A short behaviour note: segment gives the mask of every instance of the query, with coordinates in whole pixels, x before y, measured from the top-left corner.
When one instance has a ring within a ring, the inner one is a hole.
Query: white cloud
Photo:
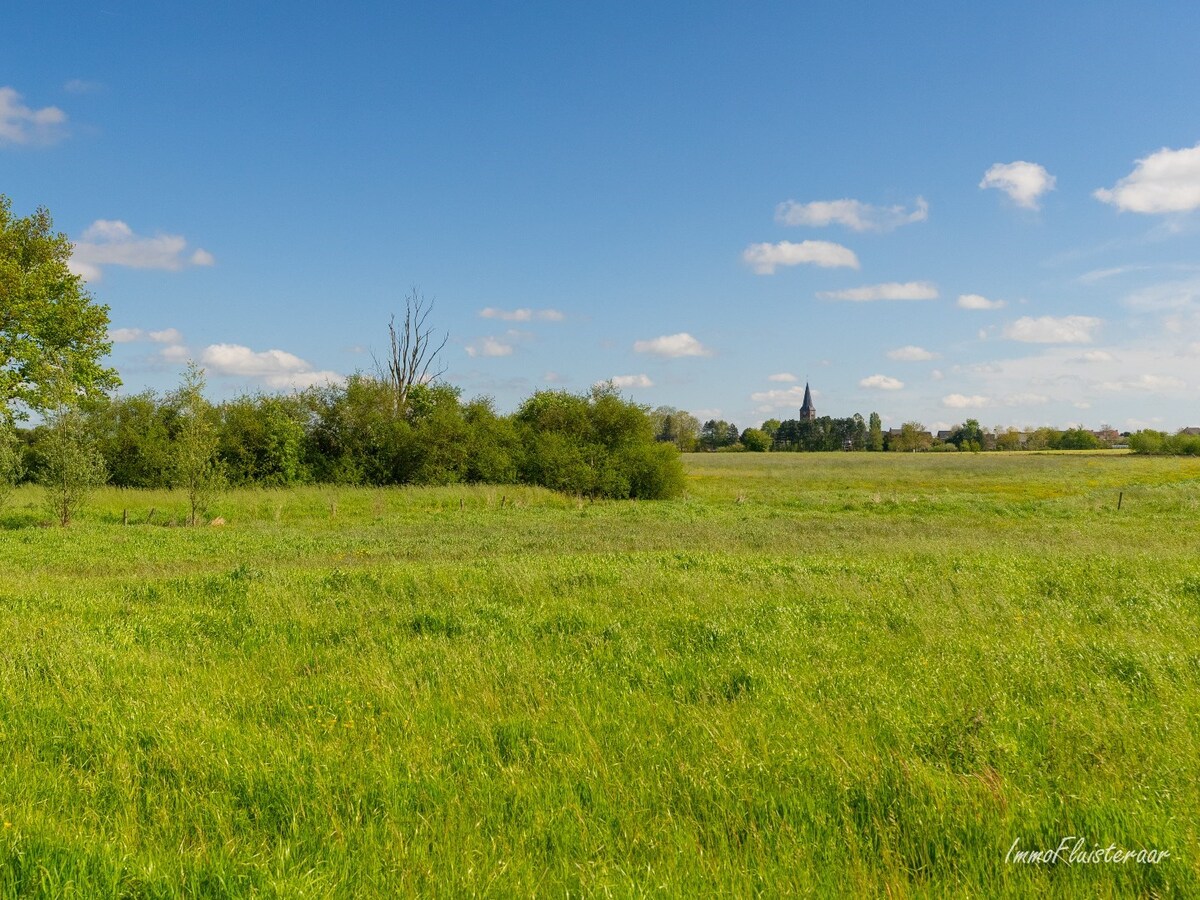
[[[1024,161],[1017,161],[1006,164],[995,163],[988,169],[979,185],[981,189],[995,188],[1003,191],[1019,206],[1035,210],[1039,208],[1039,199],[1042,195],[1055,187],[1056,179],[1041,165]]]
[[[930,376],[933,380],[937,380],[939,381],[944,379],[944,374],[941,370],[935,369],[931,371]]]
[[[823,299],[857,302],[866,302],[886,300],[918,300],[937,299],[938,291],[936,285],[930,282],[910,282],[904,283],[891,282],[838,291],[819,292],[817,296]]]
[[[804,388],[797,385],[786,389],[776,389],[753,393],[749,396],[753,402],[760,405],[755,409],[759,412],[769,412],[777,409],[788,408],[798,408],[803,404]]]
[[[80,240],[76,242],[70,265],[71,270],[92,282],[102,278],[102,267],[108,264],[133,268],[178,271],[187,265],[208,266],[216,264],[212,254],[198,248],[185,258],[188,243],[184,237],[177,235],[138,236],[125,222],[118,220],[97,220],[84,231]]]
[[[1028,392],[1013,394],[1004,398],[1004,405],[1009,406],[1020,406],[1043,405],[1049,402],[1050,398],[1043,394]]]
[[[65,135],[66,114],[59,108],[50,106],[39,109],[30,108],[23,103],[21,94],[11,87],[0,87],[0,146],[11,145],[25,145],[32,146],[52,144]]]
[[[652,354],[667,358],[673,358],[695,356],[711,356],[711,351],[689,334],[685,332],[672,335],[662,336],[648,340],[639,340],[634,343],[633,348],[636,352]]]
[[[938,354],[932,352],[918,346],[908,345],[903,347],[888,351],[886,355],[890,359],[898,361],[928,361],[937,358]]]
[[[1162,283],[1148,286],[1128,295],[1124,300],[1125,306],[1138,311],[1164,311],[1185,309],[1200,305],[1200,279],[1189,279]]]
[[[522,308],[511,310],[505,310],[489,307],[478,312],[481,318],[515,322],[546,321],[559,322],[565,319],[564,314],[560,311],[553,309],[534,310],[529,308]]]
[[[645,374],[632,374],[628,375],[622,375],[612,376],[609,380],[613,385],[619,388],[648,388],[653,386],[653,381]]]
[[[1102,363],[1115,361],[1115,357],[1110,353],[1104,350],[1097,349],[1086,351],[1076,358],[1079,362],[1090,363]]]
[[[1087,316],[1043,317],[1031,317],[1025,316],[1004,327],[1004,336],[1012,340],[1033,343],[1089,343],[1093,340],[1094,334],[1103,323],[1102,319]]]
[[[892,377],[880,374],[876,374],[862,379],[858,382],[861,387],[891,391],[903,389],[904,383]]]
[[[200,362],[206,370],[217,375],[258,378],[272,388],[302,388],[317,384],[338,382],[343,378],[338,373],[327,371],[316,371],[310,363],[288,352],[276,349],[257,352],[246,346],[222,343],[210,345],[200,353]],[[168,357],[169,352],[186,349],[172,346],[164,349],[162,356]]]
[[[992,300],[978,294],[961,294],[957,300],[957,306],[964,309],[977,310],[991,310],[1003,308],[1006,304],[1004,300]]]
[[[485,336],[466,346],[466,353],[471,357],[502,357],[511,355],[514,351],[514,345],[492,336]]]
[[[174,344],[182,343],[183,338],[181,332],[177,329],[171,328],[161,330],[148,332],[146,336],[151,341],[159,343]]]
[[[797,377],[790,373],[784,372],[773,374],[768,376],[767,380],[773,382],[778,382],[789,383],[798,381]]]
[[[180,344],[174,344],[163,348],[158,354],[165,362],[174,363],[182,363],[187,361],[191,355],[187,347]]]
[[[960,393],[952,393],[942,398],[942,403],[945,407],[958,409],[979,408],[983,408],[991,405],[991,401],[988,397],[977,395],[973,395],[967,396]]]
[[[743,261],[759,275],[773,275],[777,267],[811,264],[826,268],[846,267],[859,269],[859,261],[854,252],[848,248],[832,242],[807,240],[798,243],[783,241],[775,244],[767,243],[751,244],[742,254]]]
[[[148,341],[167,344],[181,344],[183,339],[181,332],[174,328],[148,332],[139,328],[118,328],[110,331],[107,338],[114,343],[128,343]]]
[[[928,218],[928,203],[918,196],[914,209],[910,211],[903,206],[877,206],[850,199],[804,203],[789,200],[777,206],[775,218],[778,223],[791,226],[825,226],[835,222],[858,232],[871,231],[887,232],[906,224],[923,221]]]
[[[552,371],[546,371],[543,376],[543,382],[554,384],[565,383],[568,379],[560,373]]]
[[[1177,377],[1144,373],[1136,376],[1119,380],[1111,380],[1099,383],[1099,387],[1103,390],[1115,392],[1134,391],[1158,393],[1176,391],[1186,388],[1186,383]]]
[[[1185,212],[1200,208],[1200,142],[1195,147],[1176,150],[1165,148],[1137,161],[1134,170],[1116,183],[1112,189],[1098,189],[1093,194],[1097,199],[1115,206],[1122,211],[1155,214]]]

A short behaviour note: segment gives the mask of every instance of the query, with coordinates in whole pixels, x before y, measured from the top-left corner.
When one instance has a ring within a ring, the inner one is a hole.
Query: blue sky
[[[1177,428],[1200,420],[1200,53],[1200,5],[1192,3],[914,4],[687,3],[525,4],[140,3],[103,0],[9,9],[0,36],[0,187],[20,215],[44,204],[77,245],[75,264],[112,315],[114,357],[127,391],[172,387],[187,357],[205,364],[213,396],[293,387],[369,369],[386,344],[386,323],[413,284],[435,302],[449,380],[508,409],[542,386],[581,390],[615,376],[635,400],[748,424],[795,416],[807,377],[820,414],[882,413],[886,423],[1060,425]]]

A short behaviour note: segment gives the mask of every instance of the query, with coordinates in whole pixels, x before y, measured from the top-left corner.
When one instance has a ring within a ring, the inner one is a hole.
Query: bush
[[[576,395],[561,391],[541,391],[528,398],[514,416],[522,450],[517,474],[522,481],[562,491],[595,497],[655,499],[676,496],[683,490],[683,471],[677,448],[670,444],[656,442],[653,427],[645,409],[625,400],[610,386],[599,386],[588,395]]]

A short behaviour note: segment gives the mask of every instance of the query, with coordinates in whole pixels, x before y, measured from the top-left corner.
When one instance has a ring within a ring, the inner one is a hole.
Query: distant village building
[[[1193,436],[1200,436],[1200,427],[1187,427],[1180,430],[1179,434]]]
[[[812,401],[811,395],[808,383],[806,382],[805,390],[802,405],[800,409],[800,421],[814,421],[816,417],[815,407]]]

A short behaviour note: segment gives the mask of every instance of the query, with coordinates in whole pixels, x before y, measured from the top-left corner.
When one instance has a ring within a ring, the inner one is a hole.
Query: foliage
[[[698,420],[688,412],[668,406],[661,406],[650,412],[656,441],[673,443],[681,452],[690,452],[696,450],[699,443],[701,425]]]
[[[812,420],[786,420],[779,425],[774,435],[773,449],[808,452],[843,450],[865,450],[867,439],[866,426],[860,415],[845,418],[819,417]]]
[[[882,451],[884,447],[881,418],[877,412],[870,412],[867,445],[867,449],[871,451]]]
[[[23,474],[23,456],[18,438],[14,429],[9,425],[0,420],[0,509],[4,508],[13,488],[18,482]]]
[[[592,497],[659,499],[678,495],[683,490],[683,470],[676,447],[655,441],[651,420],[643,408],[623,399],[610,384],[595,387],[589,395],[577,395],[562,391],[540,391],[524,402],[513,417],[523,446],[518,473],[520,481]]]
[[[933,438],[926,430],[924,425],[918,422],[911,421],[903,424],[898,434],[889,435],[887,449],[891,451],[908,452],[926,450],[930,448],[933,442]]]
[[[38,429],[37,451],[38,457],[37,479],[45,487],[44,506],[63,528],[70,524],[80,505],[90,492],[104,484],[107,478],[105,463],[88,428],[88,423],[78,406],[65,402],[48,411],[45,425]]]
[[[761,429],[747,428],[742,433],[740,439],[742,445],[748,450],[754,452],[764,452],[770,449],[772,441],[766,431]]]
[[[1129,446],[1132,451],[1139,454],[1151,455],[1200,456],[1200,435],[1181,432],[1173,435],[1153,430],[1143,430],[1130,435]]]
[[[75,397],[96,397],[119,383],[115,370],[105,368],[99,363],[112,347],[107,337],[108,307],[95,303],[80,278],[67,268],[73,247],[65,234],[55,233],[49,212],[42,207],[28,217],[14,218],[9,198],[0,194],[0,419],[26,418],[28,410],[44,410],[59,404],[61,386],[66,383]]]
[[[188,500],[188,523],[194,525],[198,524],[198,516],[204,514],[226,482],[218,456],[219,438],[215,412],[204,396],[205,378],[203,371],[194,363],[190,363],[183,376],[181,386],[167,398],[174,416],[171,446],[171,483],[184,490]]]
[[[700,430],[699,445],[701,449],[710,451],[738,444],[740,437],[740,433],[737,426],[724,420],[716,420],[710,419],[704,423]]]

